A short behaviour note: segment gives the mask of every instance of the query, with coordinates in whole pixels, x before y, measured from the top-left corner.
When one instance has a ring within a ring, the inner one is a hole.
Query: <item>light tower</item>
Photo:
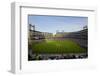
[[[82,28],[84,29],[88,29],[87,25]]]
[[[31,31],[35,31],[35,25],[29,24],[29,30]]]
[[[35,31],[35,25],[33,25],[32,28],[33,31]]]

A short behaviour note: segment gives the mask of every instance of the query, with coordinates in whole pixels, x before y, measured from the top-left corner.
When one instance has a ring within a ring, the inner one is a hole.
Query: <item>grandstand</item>
[[[70,39],[74,41],[80,45],[81,46],[85,48],[87,48],[87,46],[88,42],[87,44],[88,36],[88,29],[87,28],[80,31],[74,32],[57,32],[55,38],[58,39]]]

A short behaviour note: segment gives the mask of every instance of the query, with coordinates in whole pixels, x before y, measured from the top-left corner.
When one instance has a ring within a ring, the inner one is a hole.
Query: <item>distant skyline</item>
[[[62,31],[67,32],[71,32],[78,31],[82,30],[84,26],[88,25],[88,17],[84,17],[72,16],[50,16],[36,15],[30,15],[28,16],[28,20],[29,22],[27,23],[34,25],[35,25],[35,29],[38,31],[45,32],[49,32],[55,34],[57,29],[58,30],[59,30],[60,33]]]

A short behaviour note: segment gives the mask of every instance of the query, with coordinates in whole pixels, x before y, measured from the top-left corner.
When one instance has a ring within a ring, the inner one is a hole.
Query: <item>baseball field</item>
[[[45,40],[45,41],[37,43],[33,43],[32,45],[32,49],[34,53],[41,54],[60,54],[73,53],[86,53],[86,49],[81,47],[75,42],[71,40]]]

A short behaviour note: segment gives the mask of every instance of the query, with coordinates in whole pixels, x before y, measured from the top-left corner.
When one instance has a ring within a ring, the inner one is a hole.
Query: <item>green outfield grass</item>
[[[32,49],[34,53],[42,54],[40,53],[45,54],[59,54],[72,53],[85,53],[86,51],[87,50],[83,48],[78,45],[76,45],[78,44],[70,40],[46,40],[45,42],[35,43],[32,44]]]

